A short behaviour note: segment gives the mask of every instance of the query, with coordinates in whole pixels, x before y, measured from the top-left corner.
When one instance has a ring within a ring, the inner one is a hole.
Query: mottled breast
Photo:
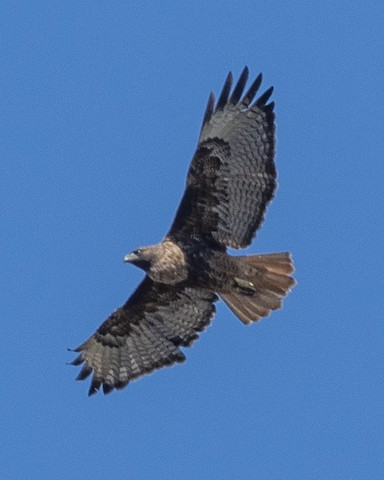
[[[151,279],[157,282],[172,285],[185,281],[188,276],[188,270],[186,257],[182,249],[175,243],[167,239],[166,239],[157,246],[150,269],[148,273]]]

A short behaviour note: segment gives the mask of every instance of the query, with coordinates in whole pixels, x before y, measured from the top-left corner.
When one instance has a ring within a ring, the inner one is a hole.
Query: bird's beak
[[[132,252],[128,254],[124,257],[124,262],[127,263],[133,263],[139,260],[139,256],[136,253]]]

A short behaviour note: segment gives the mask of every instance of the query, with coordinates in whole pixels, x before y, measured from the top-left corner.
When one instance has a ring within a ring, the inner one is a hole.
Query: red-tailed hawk
[[[124,305],[111,314],[92,336],[74,351],[80,353],[72,363],[76,365],[84,364],[77,378],[82,381],[93,372],[89,395],[96,393],[102,385],[104,393],[125,387],[129,381],[160,367],[184,361],[185,357],[180,348],[189,346],[210,322],[215,312],[214,302],[220,297],[243,323],[249,324],[269,315],[271,311],[281,307],[283,298],[296,282],[289,276],[294,271],[290,253],[241,256],[231,256],[226,253],[228,247],[239,249],[249,245],[263,220],[266,208],[273,196],[276,185],[276,170],[274,160],[274,102],[267,103],[272,93],[272,87],[253,102],[262,80],[261,73],[243,96],[243,91],[248,78],[248,69],[245,68],[232,92],[232,73],[228,75],[217,103],[212,92],[209,98],[197,147],[188,172],[186,189],[169,232],[159,245],[141,248],[127,255],[124,260],[146,271],[145,278]]]

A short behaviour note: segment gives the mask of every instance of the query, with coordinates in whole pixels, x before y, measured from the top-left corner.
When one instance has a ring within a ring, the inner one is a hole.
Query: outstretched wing
[[[176,241],[185,239],[190,236],[203,236],[226,247],[243,248],[249,245],[264,217],[265,209],[272,198],[276,185],[276,171],[274,161],[274,103],[267,103],[273,89],[269,89],[252,104],[254,98],[262,79],[261,73],[242,98],[243,91],[248,78],[248,70],[246,67],[230,96],[233,78],[230,72],[216,106],[213,93],[210,95],[204,118],[198,145],[188,173],[186,189],[168,236]]]
[[[77,378],[82,381],[93,372],[89,395],[96,393],[102,385],[104,393],[108,393],[114,389],[124,388],[131,380],[161,367],[184,361],[185,357],[178,347],[189,346],[209,323],[215,312],[214,304],[218,297],[213,293],[185,287],[174,287],[155,283],[147,275],[125,305],[114,312],[110,316],[88,340],[75,350],[79,355],[72,363],[76,365],[84,364]]]

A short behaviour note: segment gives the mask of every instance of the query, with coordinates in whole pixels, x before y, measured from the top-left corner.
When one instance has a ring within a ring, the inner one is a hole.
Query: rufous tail
[[[278,253],[258,255],[242,256],[235,257],[241,263],[239,271],[239,277],[234,278],[235,286],[230,292],[219,292],[219,295],[236,316],[245,324],[249,324],[257,321],[262,317],[266,317],[270,315],[271,311],[282,307],[282,298],[289,293],[291,289],[296,283],[294,279],[290,276],[294,271],[293,262],[290,253]]]

